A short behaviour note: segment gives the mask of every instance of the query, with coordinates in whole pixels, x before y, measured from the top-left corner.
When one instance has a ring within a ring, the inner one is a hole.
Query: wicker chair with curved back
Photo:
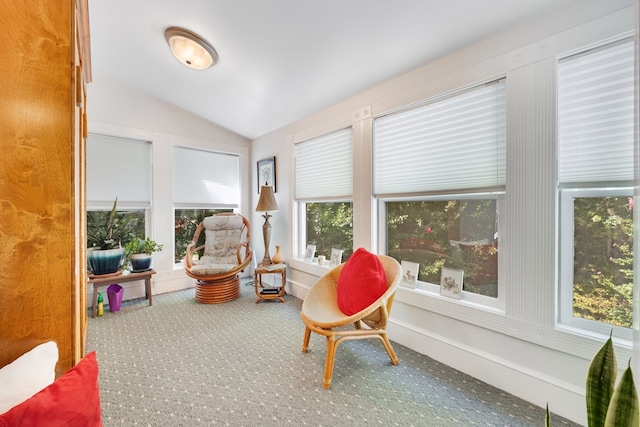
[[[393,365],[397,365],[399,361],[387,336],[386,327],[397,287],[400,282],[402,273],[399,263],[393,258],[383,255],[377,255],[384,269],[387,282],[387,291],[374,302],[362,310],[352,315],[345,315],[338,306],[337,287],[339,276],[345,264],[341,264],[335,267],[319,279],[311,288],[304,299],[300,316],[305,325],[304,339],[302,349],[303,354],[308,351],[311,331],[327,337],[327,345],[323,385],[325,389],[331,386],[332,377],[337,347],[343,341],[347,340],[376,338],[381,341]],[[365,324],[368,328],[361,328],[361,322]],[[355,329],[346,327],[353,324]]]
[[[185,271],[188,276],[196,279],[196,302],[212,304],[231,301],[240,295],[240,282],[238,274],[248,266],[252,258],[252,253],[249,245],[250,241],[250,226],[248,220],[242,215],[231,213],[224,213],[206,217],[197,228],[191,243],[187,247],[187,251],[183,262]],[[204,229],[205,235],[205,241],[204,245],[197,246],[200,235]],[[194,254],[203,249],[203,255],[196,260]]]

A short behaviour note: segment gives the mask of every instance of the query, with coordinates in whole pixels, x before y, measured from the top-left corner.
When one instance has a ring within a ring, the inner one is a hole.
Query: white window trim
[[[573,199],[579,197],[616,197],[633,196],[633,187],[627,188],[601,188],[559,189],[559,196],[560,211],[559,220],[559,247],[557,251],[559,259],[558,290],[558,328],[567,330],[578,329],[598,334],[607,335],[613,331],[614,336],[627,341],[632,341],[632,329],[609,324],[603,322],[573,317],[573,298],[574,270],[573,265],[574,245],[573,240],[574,232]]]

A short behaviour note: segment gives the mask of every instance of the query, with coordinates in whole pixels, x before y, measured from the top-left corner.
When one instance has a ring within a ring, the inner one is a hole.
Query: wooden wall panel
[[[56,369],[58,376],[75,364],[77,343],[74,321],[77,311],[73,297],[82,287],[76,265],[83,246],[77,242],[78,216],[75,209],[77,180],[76,161],[75,90],[75,1],[61,1],[38,0],[26,2],[3,2],[0,12],[0,88],[0,151],[2,155],[0,166],[0,367],[36,345],[54,339],[58,344],[60,356]]]

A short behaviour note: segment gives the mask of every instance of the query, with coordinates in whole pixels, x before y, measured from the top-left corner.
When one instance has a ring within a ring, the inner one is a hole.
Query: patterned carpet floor
[[[543,426],[545,411],[398,344],[392,343],[400,360],[399,366],[392,366],[379,340],[346,341],[338,348],[332,386],[328,391],[322,388],[325,348],[325,338],[312,334],[309,353],[301,353],[304,327],[299,317],[301,300],[289,295],[285,296],[286,303],[267,301],[255,304],[252,282],[244,282],[240,298],[226,304],[206,305],[195,303],[193,289],[154,296],[153,307],[143,299],[124,302],[120,311],[112,313],[106,308],[104,316],[89,320],[87,351],[96,351],[100,369],[99,379],[104,426],[195,426],[208,425],[231,426],[360,426],[365,425],[404,426]],[[564,419],[552,416],[553,426],[577,426]]]

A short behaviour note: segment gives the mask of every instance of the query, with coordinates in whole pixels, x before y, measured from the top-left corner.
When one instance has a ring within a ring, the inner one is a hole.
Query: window
[[[381,249],[393,258],[420,263],[418,281],[438,286],[440,282],[441,268],[447,267],[463,270],[463,298],[471,298],[471,294],[498,298],[498,226],[499,196],[505,190],[505,82],[501,80],[432,101],[423,105],[376,118],[374,122],[374,192],[380,203],[380,219]]]
[[[117,197],[117,211],[128,218],[131,233],[143,239],[147,234],[148,217],[151,200],[151,144],[145,141],[95,134],[89,134],[87,141],[87,222],[89,230],[96,224],[103,224]]]
[[[343,260],[346,260],[353,250],[353,238],[352,229],[353,213],[351,200],[353,176],[352,139],[352,128],[347,128],[295,144],[295,196],[299,209],[299,232],[298,253],[303,254],[307,244],[316,244],[316,255],[324,255],[329,259],[332,248],[343,249]]]
[[[196,228],[203,218],[221,212],[232,212],[239,207],[240,199],[240,180],[239,155],[234,155],[181,147],[173,147],[173,184],[175,240],[174,259],[176,263],[180,263],[186,252],[186,247],[193,237]]]
[[[558,64],[558,185],[560,212],[560,293],[560,319],[562,323],[609,334],[613,327],[615,334],[629,338],[632,321],[633,261],[633,223],[634,91],[634,44],[632,39],[626,39],[561,59]]]
[[[419,263],[418,281],[436,285],[440,282],[442,266],[464,271],[463,284],[464,291],[495,298],[498,294],[497,283],[498,275],[497,266],[498,246],[496,236],[497,203],[495,199],[478,199],[402,201],[386,201],[386,228],[385,232],[387,239],[386,253],[396,259]]]

